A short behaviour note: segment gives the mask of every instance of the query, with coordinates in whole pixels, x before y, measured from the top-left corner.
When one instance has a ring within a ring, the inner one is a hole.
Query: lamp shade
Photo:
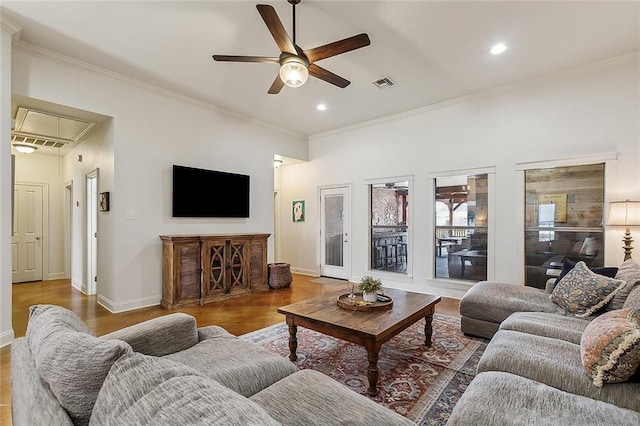
[[[609,211],[607,225],[630,226],[636,226],[640,225],[640,201],[634,201],[627,200],[623,201],[617,201],[609,203]]]
[[[290,57],[282,63],[279,73],[281,79],[284,83],[286,85],[293,88],[302,86],[307,81],[309,74],[306,64],[303,61],[296,57]]]

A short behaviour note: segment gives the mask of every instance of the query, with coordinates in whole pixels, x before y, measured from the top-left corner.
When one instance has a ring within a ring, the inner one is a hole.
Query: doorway
[[[320,271],[322,276],[343,279],[349,279],[350,273],[350,251],[349,247],[350,237],[350,192],[349,187],[335,187],[320,189],[321,235],[321,254]]]
[[[43,212],[44,206],[43,197],[46,192],[43,184],[16,184],[14,186],[14,214],[12,238],[12,282],[17,283],[43,280]]]
[[[87,246],[86,269],[86,294],[93,295],[97,293],[97,244],[98,232],[97,228],[98,202],[98,170],[95,170],[86,175],[86,242]]]

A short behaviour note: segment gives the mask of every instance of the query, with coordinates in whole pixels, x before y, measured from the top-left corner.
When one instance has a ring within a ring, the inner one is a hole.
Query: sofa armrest
[[[101,336],[104,339],[118,339],[127,342],[135,352],[153,356],[162,356],[187,349],[198,343],[198,332],[195,318],[189,315],[182,313],[174,313],[168,315],[156,318]]]
[[[545,286],[545,293],[550,294],[552,293],[555,287],[556,276],[547,280]]]
[[[219,326],[206,326],[204,327],[198,328],[198,337],[199,341],[201,341],[213,338],[224,336],[233,336],[223,328]]]

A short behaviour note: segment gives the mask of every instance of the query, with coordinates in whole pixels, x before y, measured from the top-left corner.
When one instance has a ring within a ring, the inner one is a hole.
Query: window
[[[575,262],[584,261],[590,266],[602,266],[604,261],[603,239],[604,164],[598,164],[525,170],[525,285],[544,289],[547,280],[559,274],[564,260],[568,258]]]
[[[371,207],[370,226],[370,244],[371,250],[370,269],[375,270],[380,270],[403,273],[407,273],[408,232],[409,181],[399,181],[397,182],[370,184],[370,203]]]
[[[448,278],[475,281],[487,280],[487,241],[488,219],[488,174],[451,176],[435,178],[435,215],[436,219],[435,236],[436,249],[435,254],[435,278]]]

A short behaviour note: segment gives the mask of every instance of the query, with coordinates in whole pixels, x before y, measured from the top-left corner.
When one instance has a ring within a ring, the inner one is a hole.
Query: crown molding
[[[22,40],[14,43],[14,49],[21,52],[35,57],[39,57],[78,70],[88,72],[119,82],[139,87],[155,93],[223,114],[230,116],[240,121],[246,122],[264,127],[307,140],[308,135],[292,131],[230,110],[225,109],[212,103],[176,92],[172,90],[143,81],[96,65],[76,59]]]
[[[586,154],[550,159],[521,162],[516,162],[515,167],[515,171],[524,171],[532,169],[541,169],[590,164],[604,163],[617,160],[618,153],[614,151],[610,152],[604,152],[600,153]]]
[[[19,25],[5,16],[0,13],[0,26],[2,30],[6,31],[12,35],[12,44],[16,44],[20,40],[22,36],[23,28]]]
[[[346,126],[315,134],[309,136],[309,141],[313,141],[314,139],[367,127],[387,122],[396,121],[415,115],[431,111],[472,102],[480,99],[484,99],[495,96],[503,92],[523,87],[558,78],[563,77],[581,74],[637,61],[640,61],[640,51],[636,51],[631,53],[611,58],[569,69],[544,75],[536,78],[513,83],[464,96],[390,115]]]

